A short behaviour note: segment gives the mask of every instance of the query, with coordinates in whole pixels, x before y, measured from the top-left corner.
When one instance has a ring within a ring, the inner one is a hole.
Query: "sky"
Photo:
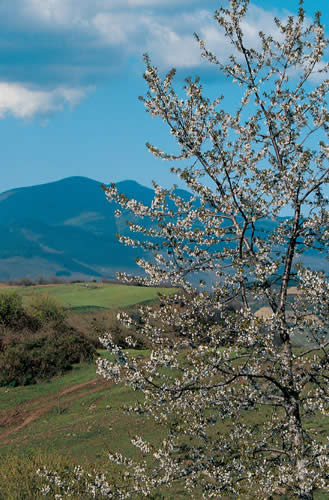
[[[145,94],[143,53],[148,53],[153,63],[164,73],[174,66],[177,70],[177,88],[182,87],[184,77],[199,74],[206,90],[212,96],[224,93],[227,106],[234,98],[230,84],[202,61],[193,33],[197,32],[222,61],[226,61],[232,51],[213,18],[214,9],[228,4],[225,0],[2,0],[0,4],[0,145],[1,164],[0,192],[19,187],[45,183],[76,175],[85,176],[107,183],[130,179],[150,187],[152,179],[167,188],[177,180],[169,171],[168,164],[154,158],[144,146],[147,141],[169,152],[173,150],[173,143],[168,131],[162,122],[148,115],[138,97]],[[254,0],[250,5],[244,28],[251,45],[259,30],[267,32],[273,29],[272,19],[274,15],[285,17],[298,9],[298,0]],[[323,22],[329,26],[329,13],[324,0],[305,0],[304,7],[311,17],[317,9],[323,12]]]

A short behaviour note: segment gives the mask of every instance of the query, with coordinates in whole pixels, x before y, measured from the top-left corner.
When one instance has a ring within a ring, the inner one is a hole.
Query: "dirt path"
[[[44,404],[36,409],[28,410],[28,405],[23,405],[22,408],[0,414],[0,443],[5,444],[8,442],[8,437],[17,433],[28,426],[47,412],[58,405],[59,398],[69,395],[73,395],[75,396],[70,398],[70,401],[74,400],[84,395],[89,394],[98,390],[102,387],[108,387],[112,384],[99,377],[89,381],[74,385],[63,390],[57,393],[52,394],[50,398],[38,400]],[[89,386],[93,386],[91,391],[86,391],[82,394],[77,394],[80,390],[88,387]],[[34,405],[39,401],[33,399],[30,403]],[[1,429],[5,427],[2,431]]]

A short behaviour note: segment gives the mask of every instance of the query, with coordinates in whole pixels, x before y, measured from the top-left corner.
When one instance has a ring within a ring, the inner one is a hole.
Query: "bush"
[[[127,337],[131,338],[135,344],[135,349],[146,349],[150,347],[149,343],[146,343],[142,335],[136,332],[135,328],[130,329],[123,325],[117,318],[117,312],[111,311],[104,315],[95,316],[91,321],[90,335],[92,335],[93,341],[95,343],[96,347],[103,348],[103,344],[98,339],[108,332],[110,332],[114,343],[122,348],[126,348],[130,346],[126,341]],[[138,311],[135,311],[130,314],[135,317],[133,318],[137,323],[141,321]]]
[[[23,286],[27,287],[32,286],[35,284],[33,280],[31,278],[27,277],[23,277],[22,279],[18,280],[17,279],[14,283],[19,286]]]
[[[71,369],[73,364],[85,361],[91,361],[96,353],[95,346],[88,338],[66,323],[66,311],[56,300],[46,295],[35,295],[27,310],[24,312],[20,295],[16,293],[6,293],[0,295],[0,386],[9,385],[14,386],[31,384],[43,379],[47,379]]]
[[[91,341],[82,334],[72,329],[68,328],[59,333],[53,334],[49,339],[49,344],[51,348],[57,352],[59,357],[71,365],[76,363],[92,361],[96,353],[96,350]]]
[[[39,326],[41,327],[48,324],[52,322],[56,325],[62,324],[65,320],[66,316],[66,312],[63,306],[54,298],[44,294],[35,294],[32,301],[27,308],[27,311],[30,316],[39,322]]]
[[[17,343],[8,346],[6,350],[0,354],[0,386],[8,385],[12,386],[33,384],[42,379],[47,379],[71,369],[73,364],[85,361],[91,361],[94,357],[96,352],[94,346],[81,334],[71,329],[69,333],[57,333],[46,336],[33,336]]]
[[[0,323],[2,326],[11,327],[18,323],[22,316],[24,312],[22,304],[22,299],[20,295],[16,292],[5,292],[0,294]]]

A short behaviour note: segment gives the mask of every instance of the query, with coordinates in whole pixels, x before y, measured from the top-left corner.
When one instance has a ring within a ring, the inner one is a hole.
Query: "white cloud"
[[[50,23],[59,25],[63,25],[67,24],[68,20],[74,21],[71,16],[74,15],[74,5],[70,1],[64,0],[23,0],[22,11],[23,9],[24,16],[31,19],[35,19],[47,24]]]
[[[149,52],[158,65],[163,67],[176,66],[177,68],[198,66],[201,62],[199,50],[193,38],[193,32],[198,32],[204,39],[208,47],[219,55],[224,62],[232,52],[232,47],[218,28],[217,24],[213,19],[213,12],[204,8],[200,8],[200,1],[182,0],[78,0],[24,0],[26,15],[43,24],[49,29],[56,29],[63,28],[70,31],[80,31],[89,35],[100,44],[109,47],[120,47],[126,52],[141,56],[145,51]],[[259,45],[258,33],[261,29],[266,33],[277,35],[278,31],[273,21],[273,13],[250,4],[247,16],[243,23],[243,29],[248,45],[255,46]],[[156,7],[163,7],[159,11]],[[177,11],[178,6],[183,7]]]
[[[119,11],[124,12],[128,15],[134,9],[138,10],[145,8],[153,10],[158,8],[167,9],[180,7],[185,5],[191,7],[195,4],[200,4],[200,0],[78,0],[14,0],[16,3],[16,10],[19,16],[22,11],[25,17],[54,26],[52,27],[61,26],[84,25],[89,23],[91,18],[100,14]]]
[[[261,49],[261,42],[258,34],[261,31],[268,35],[272,35],[274,39],[279,40],[281,35],[273,20],[273,12],[270,12],[251,4],[245,18],[240,25],[243,33],[246,46],[257,49]],[[207,48],[214,52],[221,62],[227,62],[229,57],[235,51],[229,40],[225,37],[224,32],[220,30],[217,24],[208,22],[201,26],[199,33],[201,37],[205,41]]]
[[[126,0],[126,3],[130,6],[141,6],[160,7],[164,7],[184,5],[190,5],[194,3],[201,3],[197,0],[192,1],[190,0]]]
[[[136,39],[138,30],[143,23],[140,18],[136,18],[135,16],[127,14],[114,12],[100,12],[94,16],[89,25],[90,29],[94,29],[101,42],[107,45],[114,46],[122,45],[128,50],[134,39]]]
[[[182,68],[187,67],[195,67],[200,65],[200,52],[193,35],[189,35],[181,34],[167,25],[161,25],[157,23],[152,23],[149,27],[150,31],[148,40],[146,43],[145,51],[150,54],[154,63],[158,66],[167,68],[170,67]]]
[[[139,7],[158,8],[167,8],[185,6],[191,7],[193,4],[200,5],[200,0],[78,0],[15,0],[20,4],[24,5],[25,10],[31,12],[32,14],[47,18],[51,15],[55,17],[59,14],[58,18],[60,19],[64,13],[68,14],[73,12],[102,11],[117,9],[123,9]]]
[[[76,88],[70,88],[60,87],[50,91],[35,89],[16,83],[0,82],[0,118],[4,118],[8,115],[12,115],[17,118],[21,118],[26,119],[34,117],[36,115],[47,115],[57,111],[61,111],[66,104],[72,107],[76,106],[86,95],[88,89]]]
[[[0,118],[9,113],[20,118],[24,118],[60,110],[66,105],[76,105],[86,94],[86,86],[100,78],[107,78],[112,71],[116,71],[129,56],[137,57],[141,60],[142,54],[148,52],[154,62],[161,70],[204,67],[193,33],[197,32],[222,63],[226,63],[233,48],[213,18],[212,2],[214,8],[218,6],[218,0],[208,0],[203,3],[199,0],[12,0],[0,3],[0,28],[18,35],[9,42],[13,45],[1,53],[13,53],[12,65],[9,58],[0,85]],[[279,33],[273,21],[273,13],[251,4],[242,24],[247,46],[260,48],[258,33],[260,30],[278,39]],[[22,83],[4,83],[10,81],[35,83],[35,88]],[[47,90],[40,87],[41,80],[47,83]],[[38,65],[30,63],[35,60],[39,61]],[[50,84],[55,90],[48,91]]]
[[[30,22],[31,31],[37,31],[62,34],[74,40],[78,37],[85,37],[85,43],[89,42],[90,46],[106,47],[115,49],[120,48],[124,54],[133,54],[140,57],[146,50],[159,66],[168,67],[174,65],[178,68],[183,67],[197,67],[201,62],[199,50],[193,39],[193,32],[199,33],[211,50],[215,51],[223,61],[232,53],[232,47],[219,30],[213,18],[213,10],[209,6],[213,0],[207,0],[203,8],[201,0],[11,0],[12,8],[0,6],[0,16],[6,12],[6,17],[11,12],[10,22],[15,23],[24,20],[28,30]],[[278,31],[273,22],[273,13],[251,4],[246,18],[242,24],[248,45],[257,47],[259,30],[276,35]],[[217,8],[217,0],[213,1],[213,8]]]

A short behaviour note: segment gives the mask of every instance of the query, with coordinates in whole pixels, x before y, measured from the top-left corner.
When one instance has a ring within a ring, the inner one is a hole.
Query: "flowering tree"
[[[155,156],[165,160],[184,160],[183,166],[172,169],[194,194],[190,199],[183,199],[174,189],[166,190],[154,184],[155,196],[151,207],[127,198],[112,185],[105,194],[135,216],[129,228],[138,235],[134,238],[121,237],[124,243],[141,247],[154,253],[153,261],[138,260],[146,275],[140,282],[153,285],[167,281],[181,288],[183,293],[162,299],[159,308],[142,307],[143,323],[135,326],[153,345],[151,357],[143,362],[131,360],[107,335],[102,342],[116,354],[116,361],[99,360],[98,371],[107,378],[127,384],[144,393],[143,403],[129,410],[151,415],[169,431],[166,439],[156,447],[138,437],[133,442],[145,455],[145,462],[135,463],[119,455],[110,457],[125,469],[125,482],[118,490],[104,489],[104,495],[126,498],[151,495],[156,490],[176,483],[185,484],[187,498],[233,498],[241,494],[248,498],[269,498],[280,494],[311,500],[315,489],[328,489],[328,450],[323,438],[314,431],[314,419],[328,411],[328,346],[329,283],[327,274],[304,267],[300,256],[308,249],[328,250],[329,216],[326,188],[329,182],[329,148],[326,144],[329,126],[326,97],[329,89],[328,65],[321,61],[327,44],[319,13],[311,23],[306,17],[301,0],[298,15],[282,21],[275,19],[276,36],[260,32],[258,48],[248,47],[241,27],[248,8],[248,0],[232,0],[229,9],[219,8],[214,17],[232,45],[233,52],[228,64],[222,63],[197,36],[203,56],[236,85],[241,98],[235,110],[221,110],[222,96],[212,102],[204,96],[199,78],[186,80],[183,98],[173,88],[174,69],[163,80],[147,56],[145,77],[149,90],[143,101],[150,115],[162,118],[177,142],[178,152],[170,155],[148,144],[148,148]],[[200,271],[217,277],[211,289],[194,289],[189,278]],[[259,303],[268,306],[270,313],[263,317],[254,313]],[[132,320],[125,314],[120,318],[131,326]],[[294,296],[288,293],[291,285],[296,287]],[[287,209],[292,216],[279,217]]]

